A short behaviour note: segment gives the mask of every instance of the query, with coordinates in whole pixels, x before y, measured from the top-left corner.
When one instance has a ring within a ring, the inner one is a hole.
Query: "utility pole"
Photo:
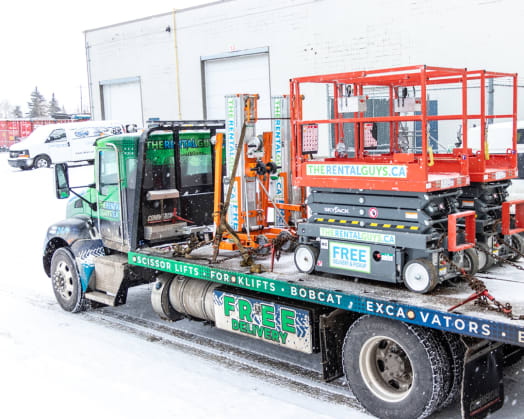
[[[494,112],[494,83],[493,78],[489,78],[488,81],[488,114],[493,116]],[[488,124],[492,124],[493,123],[493,119],[489,118],[491,119],[488,119]]]
[[[80,113],[83,113],[83,106],[82,89],[82,85],[79,86],[80,90]]]

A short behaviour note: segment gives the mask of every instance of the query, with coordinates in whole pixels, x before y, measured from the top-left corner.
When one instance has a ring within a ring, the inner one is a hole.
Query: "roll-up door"
[[[226,55],[222,57],[202,57],[205,85],[205,107],[207,119],[225,119],[225,96],[230,94],[245,93],[257,93],[261,96],[258,105],[258,117],[270,117],[270,100],[271,90],[270,86],[269,55],[266,48],[264,52],[238,53],[240,55]],[[269,123],[262,128],[269,131],[270,125]]]
[[[112,80],[100,82],[103,102],[103,107],[102,118],[106,120],[114,120],[119,121],[125,124],[137,124],[139,127],[144,125],[142,110],[142,106],[140,82],[139,78]]]

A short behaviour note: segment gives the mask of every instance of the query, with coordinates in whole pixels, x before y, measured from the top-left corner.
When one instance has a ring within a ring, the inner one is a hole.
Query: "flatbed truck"
[[[275,263],[254,254],[257,268],[246,266],[245,257],[237,251],[222,250],[215,260],[211,229],[214,161],[213,138],[224,125],[223,121],[176,121],[158,124],[142,133],[108,137],[97,140],[93,183],[81,194],[69,186],[67,165],[54,166],[57,198],[69,198],[71,191],[77,196],[68,202],[67,218],[49,227],[44,246],[43,265],[52,282],[57,302],[67,311],[75,312],[104,305],[115,306],[125,304],[129,287],[152,282],[152,307],[163,318],[173,321],[186,317],[206,321],[223,329],[306,353],[321,352],[322,377],[329,382],[344,375],[353,393],[367,410],[378,417],[399,418],[426,417],[460,398],[464,417],[482,417],[500,408],[504,402],[502,375],[505,360],[517,357],[524,346],[524,320],[517,315],[524,312],[524,281],[500,279],[485,280],[492,293],[511,302],[513,313],[491,310],[484,305],[462,304],[472,292],[465,283],[442,284],[429,294],[412,293],[401,285],[326,273],[298,273],[291,253],[283,253]]]

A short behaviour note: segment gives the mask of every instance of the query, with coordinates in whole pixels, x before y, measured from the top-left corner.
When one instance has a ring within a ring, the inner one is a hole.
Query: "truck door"
[[[61,128],[52,131],[46,140],[46,148],[47,153],[51,159],[52,163],[58,163],[65,162],[69,161],[71,156],[70,147],[70,143],[65,130]]]
[[[191,221],[196,225],[209,225],[213,223],[213,160],[212,145],[210,141],[210,134],[207,132],[180,133],[180,139],[174,142],[179,144],[178,151],[178,166],[177,187],[180,192],[180,216]]]
[[[127,228],[124,227],[122,210],[123,200],[123,196],[121,192],[121,180],[119,166],[119,154],[116,147],[109,147],[98,150],[95,160],[95,169],[97,172],[97,199],[99,232],[102,239],[107,247],[119,250],[124,250],[128,241],[127,236]]]

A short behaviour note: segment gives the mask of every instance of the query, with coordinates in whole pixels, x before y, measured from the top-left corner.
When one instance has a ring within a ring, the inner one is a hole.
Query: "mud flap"
[[[503,376],[504,356],[503,345],[491,342],[484,341],[473,345],[469,345],[465,355],[464,375],[461,396],[462,418],[472,418],[476,419],[485,417],[489,414],[501,408],[504,402],[504,393]]]
[[[337,379],[343,375],[342,357],[342,348],[345,335],[350,324],[355,319],[355,315],[344,310],[336,309],[330,313],[320,315],[319,321],[322,373],[323,380],[328,382]]]
[[[102,240],[96,239],[82,239],[75,242],[71,245],[71,250],[75,257],[82,285],[83,291],[86,291],[90,281],[91,280],[95,265],[95,259],[106,254],[105,252]]]

